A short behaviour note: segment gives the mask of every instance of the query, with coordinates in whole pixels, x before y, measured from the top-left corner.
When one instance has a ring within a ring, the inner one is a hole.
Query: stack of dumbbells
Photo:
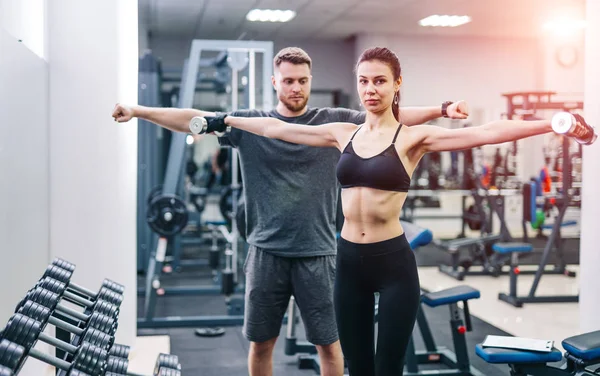
[[[14,314],[0,333],[0,376],[12,376],[17,375],[28,358],[33,358],[56,367],[56,376],[113,376],[124,375],[139,376],[128,372],[129,346],[114,344],[120,305],[123,300],[124,287],[105,278],[99,291],[95,293],[70,281],[76,266],[62,259],[55,259],[47,268],[42,277],[17,306]],[[181,368],[177,355],[159,354],[152,376],[180,376]],[[34,348],[39,340],[56,348],[56,357]],[[55,327],[56,335],[51,337],[44,332],[49,324]],[[72,309],[61,302],[67,302],[84,309]]]

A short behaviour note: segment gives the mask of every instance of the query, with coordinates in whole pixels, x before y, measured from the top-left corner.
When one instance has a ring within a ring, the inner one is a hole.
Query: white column
[[[112,279],[126,286],[125,299],[121,308],[116,342],[132,345],[136,335],[136,227],[137,127],[135,122],[115,124],[110,115],[116,102],[137,103],[138,52],[138,5],[136,0],[106,0],[102,1],[52,0],[47,2],[49,62],[50,186],[50,252],[53,257],[61,257],[77,265],[72,281],[96,291],[104,278]]]
[[[11,35],[22,43],[34,53],[42,58],[46,58],[45,33],[46,22],[45,17],[46,0],[0,0],[0,27],[3,27]]]
[[[600,183],[600,171],[597,166],[600,158],[600,142],[596,142],[593,146],[583,147],[583,179],[581,222],[580,269],[580,301],[579,305],[580,313],[580,328],[582,332],[592,331],[600,329],[600,324],[597,313],[600,309],[600,293],[598,289],[598,266],[600,266],[600,251],[598,247],[600,243],[600,233],[598,229],[598,216],[600,212],[600,195],[597,188]],[[587,122],[600,128],[600,69],[597,64],[600,59],[600,2],[596,0],[588,0],[586,6],[587,22],[585,56],[585,115]]]

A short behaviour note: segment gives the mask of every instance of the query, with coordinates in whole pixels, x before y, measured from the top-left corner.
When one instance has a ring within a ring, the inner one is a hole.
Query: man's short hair
[[[275,68],[278,68],[282,62],[288,62],[296,65],[307,64],[310,70],[312,66],[312,61],[308,54],[305,51],[298,47],[286,47],[278,52],[274,59],[273,63]]]

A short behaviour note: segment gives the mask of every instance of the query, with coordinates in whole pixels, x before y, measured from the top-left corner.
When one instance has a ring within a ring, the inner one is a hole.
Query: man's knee
[[[329,345],[316,345],[317,350],[322,357],[326,359],[335,358],[339,357],[342,353],[340,344],[339,340]]]
[[[263,342],[250,342],[250,350],[253,354],[255,356],[259,358],[266,358],[271,357],[278,337],[276,337]]]

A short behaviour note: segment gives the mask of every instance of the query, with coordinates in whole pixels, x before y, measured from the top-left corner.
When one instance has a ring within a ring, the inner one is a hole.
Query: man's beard
[[[284,97],[280,97],[279,100],[284,104],[287,109],[293,112],[298,112],[304,109],[308,101],[308,97],[304,97],[302,101],[300,102],[293,101],[289,101]]]

